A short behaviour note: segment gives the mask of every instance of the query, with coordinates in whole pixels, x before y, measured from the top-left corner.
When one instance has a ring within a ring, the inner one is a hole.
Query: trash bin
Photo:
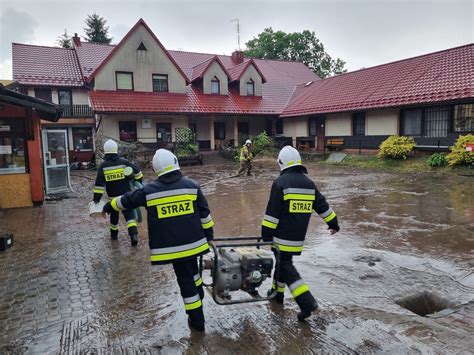
[[[0,251],[3,251],[9,248],[13,245],[13,235],[11,234],[2,234],[4,235],[0,236]]]

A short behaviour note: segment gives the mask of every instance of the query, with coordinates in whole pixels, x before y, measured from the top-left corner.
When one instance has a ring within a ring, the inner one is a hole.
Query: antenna
[[[238,17],[237,19],[232,20],[229,22],[236,22],[237,37],[238,41],[238,46],[237,50],[239,51],[241,50],[240,45],[240,25]]]

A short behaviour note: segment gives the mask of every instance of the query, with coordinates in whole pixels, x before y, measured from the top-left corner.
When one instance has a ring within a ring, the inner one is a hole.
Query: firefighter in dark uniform
[[[104,162],[100,165],[93,190],[94,195],[93,199],[95,203],[99,202],[105,191],[110,198],[119,196],[131,190],[130,183],[124,173],[127,166],[133,168],[133,177],[136,181],[141,182],[143,177],[142,173],[138,167],[118,155],[118,144],[112,140],[108,140],[104,145]],[[132,246],[138,245],[138,235],[137,222],[135,219],[135,212],[132,210],[122,211],[127,224],[128,233],[130,237]],[[119,226],[119,211],[112,211],[110,214],[110,227],[111,237],[114,241],[118,238]]]
[[[298,319],[302,321],[310,316],[313,311],[317,310],[318,305],[309,288],[293,265],[292,256],[301,254],[311,214],[314,209],[327,224],[332,235],[340,230],[335,212],[330,208],[324,196],[320,193],[312,180],[307,177],[307,170],[302,164],[299,152],[291,146],[285,146],[280,152],[278,158],[281,174],[274,182],[272,186],[269,200],[262,225],[261,237],[265,241],[271,241],[280,249],[280,272],[278,278],[274,282],[271,292],[277,290],[276,302],[283,303],[285,286],[288,286],[301,311],[298,315]]]
[[[150,259],[152,264],[172,264],[175,272],[188,317],[188,321],[190,328],[201,332],[205,330],[202,302],[204,295],[202,281],[198,268],[197,258],[209,251],[208,241],[213,239],[213,223],[208,205],[199,185],[194,181],[182,176],[176,155],[165,149],[158,149],[155,154],[153,160],[153,168],[159,178],[146,186],[142,189],[127,193],[120,197],[115,198],[104,207],[104,212],[109,213],[113,211],[128,210],[142,206],[146,207],[149,236],[149,244],[151,252]]]

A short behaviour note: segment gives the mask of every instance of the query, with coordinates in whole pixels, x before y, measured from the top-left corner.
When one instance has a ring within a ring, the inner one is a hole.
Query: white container
[[[102,217],[102,210],[106,203],[103,201],[98,202],[100,203],[94,203],[94,201],[91,201],[89,204],[89,215],[94,218],[97,218]]]

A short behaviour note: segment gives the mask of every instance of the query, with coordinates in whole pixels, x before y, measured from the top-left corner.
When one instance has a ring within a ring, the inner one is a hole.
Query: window
[[[446,106],[439,106],[435,107],[412,109],[404,110],[402,116],[402,127],[401,131],[403,135],[430,137],[446,137],[449,129],[450,107]]]
[[[168,92],[168,75],[154,74],[152,76],[153,87],[153,91],[156,92]]]
[[[225,138],[225,123],[223,122],[214,122],[214,138],[220,140],[226,139]]]
[[[35,96],[37,98],[51,102],[52,102],[52,98],[51,89],[49,88],[34,88]]]
[[[116,86],[117,90],[134,90],[133,79],[133,73],[129,72],[116,72]]]
[[[220,83],[218,78],[216,77],[214,77],[211,81],[211,94],[219,94],[220,92]]]
[[[59,106],[60,104],[63,110],[62,116],[65,117],[69,117],[73,116],[72,113],[72,95],[71,90],[66,90],[60,89],[59,91],[58,89],[58,94]]]
[[[365,134],[365,112],[359,112],[353,114],[353,135],[356,136],[364,136]]]
[[[316,136],[317,134],[317,121],[316,117],[310,117],[309,122],[309,136]]]
[[[92,151],[93,149],[93,141],[92,128],[78,128],[74,127],[73,129],[72,127],[73,144],[74,150],[79,151]]]
[[[27,155],[25,150],[26,148],[26,138],[25,140],[26,132],[25,121],[21,119],[0,119],[0,174],[25,173],[26,171],[26,163],[25,158]]]
[[[252,96],[256,95],[254,93],[254,81],[251,79],[250,78],[248,82],[247,80],[247,96]]]
[[[136,122],[134,121],[123,121],[119,122],[119,136],[121,141],[130,142],[136,142],[137,140],[137,133]]]
[[[404,111],[403,120],[402,122],[403,126],[403,134],[413,136],[421,136],[422,109],[412,109]]]
[[[276,134],[283,134],[283,120],[280,118],[279,117],[276,121]]]
[[[474,104],[466,104],[464,105],[456,105],[454,109],[454,132],[474,132]]]

